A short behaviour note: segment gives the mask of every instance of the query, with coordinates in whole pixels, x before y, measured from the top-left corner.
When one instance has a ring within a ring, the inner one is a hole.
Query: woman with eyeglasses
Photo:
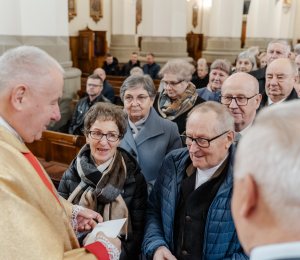
[[[121,147],[125,149],[135,157],[140,166],[148,184],[148,193],[150,193],[157,176],[159,168],[166,154],[171,151],[182,147],[178,128],[176,124],[167,120],[161,118],[153,108],[152,106],[156,95],[156,90],[153,81],[149,75],[133,75],[125,80],[120,90],[120,96],[124,104],[124,111],[126,115],[127,123],[127,131],[121,142]]]
[[[159,77],[162,78],[162,82],[164,86],[164,90],[156,98],[153,106],[160,116],[173,122],[177,124],[180,135],[185,131],[185,127],[187,115],[192,108],[197,105],[206,101],[197,95],[196,91],[196,87],[190,81],[194,72],[194,66],[188,62],[184,60],[180,59],[174,59],[167,62],[165,66],[163,67],[159,73]]]
[[[121,108],[109,103],[97,103],[86,113],[84,123],[84,131],[87,143],[84,145],[63,176],[58,189],[60,195],[72,203],[91,209],[102,215],[104,221],[128,218],[120,232],[122,245],[122,250],[120,259],[138,259],[143,238],[144,224],[144,217],[146,208],[147,192],[147,187],[146,182],[139,165],[130,153],[119,147],[122,139],[127,131],[127,123],[124,113]],[[78,236],[80,243],[84,244],[88,238],[86,233]]]

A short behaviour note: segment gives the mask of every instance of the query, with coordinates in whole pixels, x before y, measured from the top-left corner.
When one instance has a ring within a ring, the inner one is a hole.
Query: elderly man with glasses
[[[181,136],[187,147],[170,152],[165,158],[160,169],[158,177],[148,201],[148,208],[146,214],[146,221],[145,234],[142,249],[147,258],[157,260],[174,259],[183,260],[204,259],[208,260],[217,259],[248,259],[239,242],[230,209],[233,184],[232,170],[234,159],[235,148],[232,144],[234,137],[234,118],[226,107],[216,102],[209,101],[194,107],[188,115],[186,126],[186,133]]]
[[[261,94],[259,94],[259,84],[256,78],[246,73],[241,73],[234,74],[225,80],[222,86],[222,93],[220,97],[221,103],[228,107],[232,113],[234,117],[235,123],[235,137],[233,143],[236,147],[240,139],[246,132],[252,124],[256,115],[256,111],[260,105],[261,99]]]
[[[86,91],[88,95],[80,100],[77,103],[74,111],[69,129],[69,134],[76,135],[82,135],[83,137],[84,117],[87,112],[92,106],[98,102],[109,102],[110,104],[110,100],[105,97],[102,93],[103,87],[103,82],[102,78],[98,75],[90,75],[88,78],[86,86]]]

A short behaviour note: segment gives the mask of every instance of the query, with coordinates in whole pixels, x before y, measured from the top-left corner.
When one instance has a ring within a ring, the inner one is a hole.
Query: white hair
[[[295,45],[294,48],[294,52],[296,52],[299,56],[300,54],[300,43],[299,43]]]
[[[197,64],[200,62],[204,62],[206,64],[207,63],[205,58],[200,58],[199,60],[198,58]]]
[[[3,54],[0,58],[0,92],[5,92],[9,90],[16,84],[25,84],[29,87],[33,87],[37,89],[40,87],[41,83],[46,81],[48,79],[45,79],[53,69],[56,69],[63,74],[64,70],[59,63],[44,51],[36,47],[30,46],[21,46],[16,48],[9,50]]]
[[[278,223],[284,228],[290,230],[300,231],[299,217],[300,213],[300,162],[299,158],[300,150],[300,102],[297,100],[266,108],[258,115],[253,125],[241,140],[237,150],[234,171],[234,177],[241,180],[247,174],[252,175],[260,190],[265,200]]]
[[[282,38],[277,38],[279,39],[276,39],[272,41],[268,44],[268,46],[267,50],[268,50],[270,46],[274,43],[281,43],[285,45],[286,45],[286,59],[291,51],[291,47],[289,43],[286,39]]]
[[[144,74],[143,70],[139,67],[135,67],[130,70],[130,75],[139,75],[143,76]]]
[[[297,55],[295,58],[295,60],[299,58],[300,58],[300,55]]]

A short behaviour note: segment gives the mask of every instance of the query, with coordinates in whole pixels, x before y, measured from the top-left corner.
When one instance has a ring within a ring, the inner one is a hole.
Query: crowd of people
[[[204,58],[199,59],[196,66],[182,59],[170,60],[161,68],[154,62],[154,54],[147,55],[147,64],[140,68],[137,53],[133,53],[130,61],[119,71],[118,60],[107,53],[103,68],[98,68],[86,81],[87,96],[77,102],[68,130],[68,134],[78,134],[86,136],[86,143],[63,175],[57,191],[41,166],[24,144],[39,140],[46,129],[59,130],[63,124],[53,126],[61,121],[63,92],[63,69],[54,59],[38,48],[24,46],[9,50],[0,57],[0,148],[1,160],[0,181],[2,234],[0,247],[2,259],[152,259],[156,260],[241,259],[300,259],[300,227],[298,219],[300,212],[299,174],[300,164],[298,157],[300,150],[300,104],[298,100],[299,90],[300,45],[296,45],[293,51],[298,53],[292,59],[290,43],[283,39],[275,39],[269,43],[266,52],[261,53],[257,47],[252,47],[238,55],[234,69],[229,61],[217,58],[209,67]],[[117,238],[111,238],[99,231],[93,244],[86,245],[91,233],[98,222],[121,219],[127,218]],[[121,75],[127,76],[120,90],[120,97],[124,109],[113,103],[112,87],[106,81],[106,75]],[[158,78],[162,81],[158,92],[153,80]]]

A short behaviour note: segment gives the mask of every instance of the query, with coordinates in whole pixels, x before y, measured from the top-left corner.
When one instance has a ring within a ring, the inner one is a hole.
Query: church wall
[[[72,36],[78,36],[78,35],[79,30],[81,30],[85,29],[87,25],[91,30],[106,31],[106,37],[108,45],[109,47],[110,45],[111,33],[112,24],[111,20],[112,20],[111,14],[112,2],[111,0],[103,0],[103,18],[102,18],[96,23],[90,16],[90,1],[88,0],[77,0],[77,16],[72,19],[69,23],[69,35]]]
[[[296,13],[294,21],[293,39],[293,45],[294,47],[297,43],[298,38],[300,41],[300,1],[298,0],[296,1],[295,10],[296,8],[295,13]]]

